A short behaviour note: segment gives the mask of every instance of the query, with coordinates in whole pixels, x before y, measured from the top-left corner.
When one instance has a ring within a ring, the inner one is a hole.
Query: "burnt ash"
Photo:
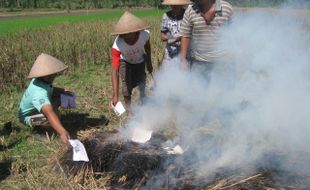
[[[204,189],[282,189],[309,189],[310,177],[305,173],[297,173],[289,170],[284,170],[282,165],[284,157],[280,154],[272,153],[267,153],[260,158],[256,165],[246,165],[239,168],[219,168],[211,174],[207,176],[202,176],[198,175],[194,168],[199,168],[203,163],[198,161],[194,153],[190,149],[181,155],[174,155],[168,154],[162,147],[162,143],[168,140],[165,136],[158,134],[154,134],[149,142],[141,144],[125,140],[120,137],[118,132],[99,132],[93,135],[92,137],[82,141],[87,151],[90,160],[88,163],[84,162],[72,162],[72,149],[69,149],[59,156],[59,162],[53,166],[60,165],[63,172],[70,178],[80,174],[91,168],[93,173],[107,173],[111,176],[109,184],[111,189],[165,189],[169,190]],[[81,179],[81,184],[84,180],[85,179]],[[85,174],[81,175],[85,177]]]

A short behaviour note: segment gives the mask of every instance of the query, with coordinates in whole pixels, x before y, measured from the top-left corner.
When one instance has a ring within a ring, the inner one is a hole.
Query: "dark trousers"
[[[131,96],[133,88],[137,87],[138,85],[140,88],[140,96],[144,96],[145,84],[146,79],[145,66],[145,61],[144,61],[141,63],[136,64],[132,64],[122,60],[121,63],[120,68],[120,72],[122,84],[122,90],[123,96]]]

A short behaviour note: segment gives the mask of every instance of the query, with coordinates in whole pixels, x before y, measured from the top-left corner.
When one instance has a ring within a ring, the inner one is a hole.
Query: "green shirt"
[[[30,121],[31,115],[39,114],[41,111],[41,109],[44,105],[51,104],[51,99],[53,91],[53,87],[52,85],[45,82],[40,79],[32,79],[32,80],[25,92],[20,103],[20,105],[18,113],[19,120],[25,124],[29,125]]]

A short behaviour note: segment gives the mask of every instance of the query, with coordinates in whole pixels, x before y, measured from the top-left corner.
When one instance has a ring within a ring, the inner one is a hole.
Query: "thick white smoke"
[[[282,165],[292,170],[310,172],[310,168],[307,163],[291,165],[284,161],[288,160],[299,161],[293,159],[307,157],[310,153],[310,49],[310,34],[304,19],[293,14],[294,11],[285,9],[281,11],[253,11],[245,12],[239,11],[235,16],[232,24],[222,35],[224,47],[230,53],[225,63],[216,63],[209,80],[193,71],[189,72],[179,68],[180,61],[167,62],[156,75],[156,86],[149,101],[141,107],[137,109],[135,118],[128,123],[127,129],[138,127],[149,129],[156,131],[171,127],[175,129],[178,142],[184,148],[188,148],[197,163],[196,172],[202,175],[210,175],[219,168],[230,168],[241,167],[246,164],[256,165],[265,154],[270,152],[283,155],[284,157]]]

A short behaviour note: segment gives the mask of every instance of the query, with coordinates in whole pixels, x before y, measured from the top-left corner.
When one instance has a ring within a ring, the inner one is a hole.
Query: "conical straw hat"
[[[164,0],[162,4],[165,5],[184,5],[191,4],[191,1],[189,0]]]
[[[121,17],[118,22],[114,27],[112,34],[113,35],[117,35],[130,33],[135,32],[149,28],[149,26],[146,22],[139,18],[127,11],[121,16]]]
[[[38,56],[29,73],[28,78],[35,78],[42,77],[61,72],[67,69],[69,67],[66,65],[61,61],[57,59],[56,58],[44,53],[43,53]]]

